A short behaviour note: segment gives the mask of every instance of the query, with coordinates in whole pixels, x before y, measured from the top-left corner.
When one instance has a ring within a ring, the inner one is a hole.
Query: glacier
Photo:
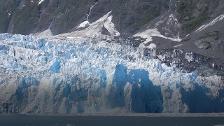
[[[134,112],[141,113],[163,113],[208,112],[224,112],[224,83],[222,75],[215,75],[203,76],[196,71],[188,72],[183,71],[174,65],[169,66],[159,60],[152,57],[143,56],[143,49],[125,44],[112,42],[107,42],[107,40],[85,37],[63,37],[59,36],[53,37],[38,37],[34,35],[28,35],[10,34],[0,34],[0,104],[8,104],[10,111],[21,113],[32,113],[41,114],[45,113],[54,114],[99,113],[130,113]],[[0,109],[2,113],[5,108],[1,106]]]

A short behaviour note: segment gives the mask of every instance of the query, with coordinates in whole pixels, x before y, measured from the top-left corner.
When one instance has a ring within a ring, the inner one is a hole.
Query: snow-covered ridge
[[[73,37],[89,37],[94,38],[99,37],[104,35],[102,33],[103,29],[107,30],[109,36],[113,37],[118,36],[120,36],[120,34],[116,29],[114,23],[112,21],[113,16],[111,15],[111,11],[110,11],[94,22],[90,23],[88,20],[84,21],[77,26],[75,31],[71,33],[67,33],[62,35],[62,36],[66,36],[70,38]]]
[[[198,32],[203,30],[211,26],[212,26],[218,22],[223,20],[224,18],[224,14],[221,15],[217,17],[207,24],[203,25],[199,28],[196,30]]]
[[[139,90],[143,92],[147,89],[151,93],[148,97],[151,95],[156,95],[152,98],[159,109],[162,104],[163,109],[156,110],[157,106],[145,112],[187,112],[189,109],[181,99],[181,88],[191,91],[195,88],[195,84],[209,88],[209,94],[212,98],[218,96],[221,89],[223,89],[223,82],[221,77],[216,75],[208,77],[199,76],[197,72],[185,73],[178,69],[172,66],[170,67],[160,62],[159,60],[145,57],[141,54],[143,50],[126,45],[122,45],[115,43],[109,43],[99,39],[81,38],[62,39],[58,36],[47,39],[40,39],[32,35],[28,36],[19,35],[1,34],[0,37],[0,96],[0,100],[2,103],[10,101],[16,105],[21,105],[20,112],[49,113],[71,113],[84,112],[88,113],[97,112],[118,112],[139,111],[129,106],[136,107],[132,102],[136,101],[132,99],[133,91]],[[159,92],[157,86],[161,89],[162,96],[160,99]],[[123,96],[117,95],[121,90],[124,94]],[[143,99],[142,104],[151,103]],[[147,84],[152,84],[150,88],[147,88]],[[108,104],[114,105],[115,107],[108,106]],[[113,86],[117,90],[113,91]],[[167,92],[167,90],[172,90],[172,92]],[[163,103],[160,102],[163,98]],[[138,99],[138,92],[136,96]]]

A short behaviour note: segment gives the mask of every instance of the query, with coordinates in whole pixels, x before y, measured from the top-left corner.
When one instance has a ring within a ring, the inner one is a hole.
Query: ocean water
[[[36,116],[16,115],[4,115],[0,116],[0,126],[224,126],[224,117],[214,116],[200,116],[178,117],[160,116],[162,117],[156,116],[102,116],[104,115],[96,116]]]

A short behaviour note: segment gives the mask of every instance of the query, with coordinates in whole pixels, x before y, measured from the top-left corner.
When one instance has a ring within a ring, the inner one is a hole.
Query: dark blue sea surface
[[[0,118],[0,126],[224,126],[224,116],[179,116],[181,117],[175,116],[176,117],[170,116],[118,116],[102,116],[104,115],[96,116],[43,116],[11,115],[1,115]]]

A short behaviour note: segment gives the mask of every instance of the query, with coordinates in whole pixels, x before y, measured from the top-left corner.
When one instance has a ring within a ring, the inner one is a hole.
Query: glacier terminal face
[[[58,37],[40,38],[30,35],[25,36],[17,34],[0,34],[0,94],[1,112],[35,113],[38,114],[49,113],[64,114],[87,113],[129,113],[133,112],[142,113],[156,113],[169,112],[173,113],[196,112],[200,113],[209,112],[224,112],[224,100],[223,77],[220,75],[212,75],[204,76],[197,71],[185,72],[173,65],[168,66],[157,59],[143,55],[145,50],[127,45],[122,45],[118,43],[109,43],[105,41],[91,38],[62,38]],[[187,59],[192,60],[187,54]]]

